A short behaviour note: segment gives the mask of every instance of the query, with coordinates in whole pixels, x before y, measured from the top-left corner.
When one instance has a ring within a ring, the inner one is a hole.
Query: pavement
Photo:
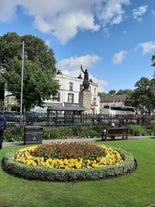
[[[43,144],[48,143],[63,142],[93,142],[102,141],[102,140],[101,136],[100,138],[79,138],[63,139],[58,139],[44,140],[43,138],[42,142]],[[2,144],[3,147],[14,146],[24,145],[24,142],[23,141],[19,142],[15,141],[16,142],[3,142],[3,146]],[[155,138],[155,136],[130,136],[129,135],[128,140],[141,139],[150,139]],[[115,137],[115,140],[122,140],[121,137]],[[106,140],[108,141],[113,140],[110,138],[108,139]],[[105,142],[104,140],[103,142]]]

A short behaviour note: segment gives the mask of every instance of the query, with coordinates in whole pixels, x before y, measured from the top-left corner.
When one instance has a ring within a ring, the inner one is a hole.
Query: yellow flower
[[[70,169],[93,168],[97,168],[102,167],[106,165],[110,165],[122,163],[124,161],[123,160],[120,154],[117,150],[114,150],[110,147],[106,147],[103,145],[99,147],[103,148],[103,152],[104,156],[98,157],[97,156],[96,160],[92,160],[81,158],[83,157],[76,159],[54,159],[50,158],[45,161],[44,157],[35,157],[31,155],[31,151],[32,153],[36,148],[38,146],[31,146],[19,149],[15,154],[13,158],[12,159],[17,162],[19,162],[30,165],[35,166],[41,166],[49,168],[64,169]]]

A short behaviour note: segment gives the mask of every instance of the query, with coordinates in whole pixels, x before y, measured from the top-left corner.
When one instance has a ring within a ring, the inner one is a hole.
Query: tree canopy
[[[30,35],[19,36],[15,33],[8,33],[0,37],[0,66],[6,72],[1,75],[0,79],[0,83],[6,82],[7,90],[12,93],[12,95],[16,97],[18,103],[20,103],[21,95],[21,83],[22,61],[22,44],[24,41],[24,61],[23,92],[23,107],[27,110],[36,105],[42,106],[44,101],[50,99],[51,95],[55,95],[59,89],[58,85],[54,79],[56,72],[55,64],[56,62],[53,51],[52,49],[48,48],[44,41],[37,37]]]
[[[155,90],[154,92],[155,86],[155,79],[149,80],[148,78],[144,77],[143,77],[138,81],[136,82],[135,87],[136,87],[134,91],[129,94],[128,95],[125,102],[126,105],[131,105],[135,107],[142,113],[150,114],[155,107]]]
[[[152,62],[152,66],[155,66],[155,55],[152,55],[152,60],[151,58]]]

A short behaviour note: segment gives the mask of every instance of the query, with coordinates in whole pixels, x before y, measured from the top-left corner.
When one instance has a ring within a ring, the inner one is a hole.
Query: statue
[[[87,69],[84,70],[82,67],[82,66],[81,64],[81,69],[84,74],[84,76],[83,85],[84,89],[88,89],[89,87],[89,75]]]

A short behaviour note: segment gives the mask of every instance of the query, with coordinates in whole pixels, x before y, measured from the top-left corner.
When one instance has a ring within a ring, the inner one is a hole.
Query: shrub
[[[50,128],[44,128],[43,133],[43,138],[48,140],[49,139],[65,139],[75,137],[86,137],[88,138],[101,137],[101,134],[102,130],[101,126],[85,127],[81,125],[77,125],[77,126],[68,127]]]
[[[18,176],[21,177],[28,179],[38,180],[49,181],[59,181],[63,182],[70,181],[93,180],[99,179],[103,179],[120,176],[131,172],[136,169],[136,164],[134,159],[132,155],[124,150],[120,149],[113,148],[113,149],[118,151],[121,155],[123,158],[123,162],[113,165],[107,165],[103,167],[96,168],[70,169],[59,169],[51,168],[53,169],[43,167],[41,166],[36,166],[28,165],[18,162],[15,161],[11,158],[15,156],[15,152],[9,152],[5,154],[3,161],[3,169],[12,175]]]
[[[148,135],[147,132],[143,126],[139,125],[128,125],[129,134],[133,135],[134,136],[141,136]]]
[[[62,127],[50,127],[52,128],[43,127],[43,139],[49,140],[52,139],[64,139],[76,137],[80,137],[78,138],[84,137],[88,138],[101,137],[102,135],[103,126],[100,125],[96,126],[91,126],[87,127],[80,125],[76,125],[78,126]],[[24,132],[24,127],[20,125],[16,125],[15,127],[9,128],[5,131],[4,138],[5,141],[21,141],[23,140]],[[137,136],[150,135],[155,135],[155,127],[152,125],[143,126],[139,125],[128,125],[129,133],[129,135]]]
[[[155,129],[154,125],[147,125],[145,128],[146,131],[148,135],[155,135]]]
[[[16,127],[7,128],[4,134],[4,140],[9,142],[13,141],[11,142],[16,141],[22,141],[23,139],[24,132],[23,127],[24,126],[18,125],[14,126]]]
[[[6,131],[4,137],[4,141],[11,142],[15,142],[13,141],[19,140],[20,142],[20,137],[18,135],[14,134],[10,131]]]

